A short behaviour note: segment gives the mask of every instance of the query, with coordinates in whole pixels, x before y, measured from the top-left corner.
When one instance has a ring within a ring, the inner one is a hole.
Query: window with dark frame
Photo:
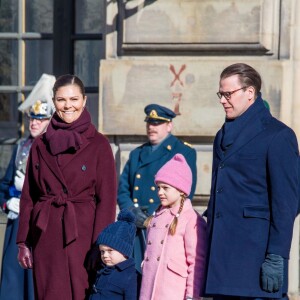
[[[96,127],[98,126],[98,89],[100,60],[105,57],[105,49],[104,36],[106,20],[106,1],[100,0],[32,0],[28,1],[22,0],[0,0],[0,7],[0,140],[20,137],[22,125],[24,121],[18,110],[19,105],[30,91],[43,73],[53,74],[57,76],[68,73],[74,74],[81,78],[85,85],[88,98],[88,108],[92,116],[92,120]]]

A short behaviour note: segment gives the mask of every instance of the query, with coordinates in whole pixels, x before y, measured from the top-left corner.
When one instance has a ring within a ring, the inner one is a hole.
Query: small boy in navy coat
[[[135,218],[134,214],[125,208],[119,213],[117,222],[111,224],[104,229],[99,235],[97,239],[97,245],[99,245],[103,266],[97,273],[96,283],[93,286],[93,292],[89,300],[116,300],[120,299],[133,300],[138,300],[138,281],[140,281],[138,273],[135,268],[135,264],[134,260],[131,256],[133,249],[135,233],[136,233]]]

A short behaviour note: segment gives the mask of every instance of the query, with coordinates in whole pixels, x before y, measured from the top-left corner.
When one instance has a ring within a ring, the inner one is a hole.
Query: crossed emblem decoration
[[[180,87],[184,87],[184,83],[181,79],[180,77],[182,73],[186,68],[186,64],[181,65],[181,66],[178,72],[176,72],[174,65],[170,64],[170,66],[169,68],[172,73],[173,75],[174,73],[174,78],[171,83],[170,86],[171,87],[175,86],[175,85],[177,82],[178,81]],[[179,107],[182,96],[182,92],[180,91],[175,91],[173,92],[172,93],[172,100],[175,102],[174,111],[177,114],[175,115],[180,115],[180,109]],[[182,88],[179,89],[182,90]]]
[[[181,67],[178,72],[177,74],[174,66],[174,65],[171,64],[169,70],[170,68],[170,70],[174,75],[174,80],[172,81],[170,86],[172,86],[177,82],[175,81],[179,81],[180,85],[183,86],[184,86],[184,85],[181,79],[180,78],[181,73],[186,69],[186,65],[184,63]]]

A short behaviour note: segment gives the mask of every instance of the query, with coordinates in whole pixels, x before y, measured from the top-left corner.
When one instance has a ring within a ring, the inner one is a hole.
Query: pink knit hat
[[[190,194],[192,182],[192,173],[190,168],[182,154],[175,154],[175,156],[164,165],[160,169],[155,176],[155,183],[162,182],[170,185],[183,192],[188,196]]]

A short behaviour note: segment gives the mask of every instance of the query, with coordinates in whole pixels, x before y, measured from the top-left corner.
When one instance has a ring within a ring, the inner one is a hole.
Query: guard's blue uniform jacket
[[[181,153],[184,156],[192,171],[193,177],[193,181],[191,191],[189,198],[192,199],[195,191],[197,177],[196,162],[196,151],[192,148],[181,141],[173,135],[169,135],[155,151],[151,152],[152,148],[149,142],[138,147],[130,153],[129,158],[119,179],[118,202],[120,209],[127,208],[137,204],[140,207],[147,207],[148,214],[152,214],[155,209],[161,204],[157,193],[157,189],[154,182],[154,177],[159,169],[177,153]],[[142,261],[145,248],[145,237],[141,229],[137,229],[137,236],[135,241],[134,254],[137,269],[140,270],[140,265]]]
[[[33,275],[31,269],[23,269],[19,264],[17,259],[18,249],[16,242],[16,238],[19,225],[19,218],[14,219],[8,219],[5,234],[3,250],[0,291],[0,300],[13,299],[34,300],[34,294]],[[0,183],[0,204],[1,206],[13,196],[18,196],[16,195],[10,195],[10,189],[14,183],[14,179],[16,171],[16,164],[15,164],[18,146],[15,146],[13,153],[5,174]],[[19,145],[22,147],[26,140]]]

